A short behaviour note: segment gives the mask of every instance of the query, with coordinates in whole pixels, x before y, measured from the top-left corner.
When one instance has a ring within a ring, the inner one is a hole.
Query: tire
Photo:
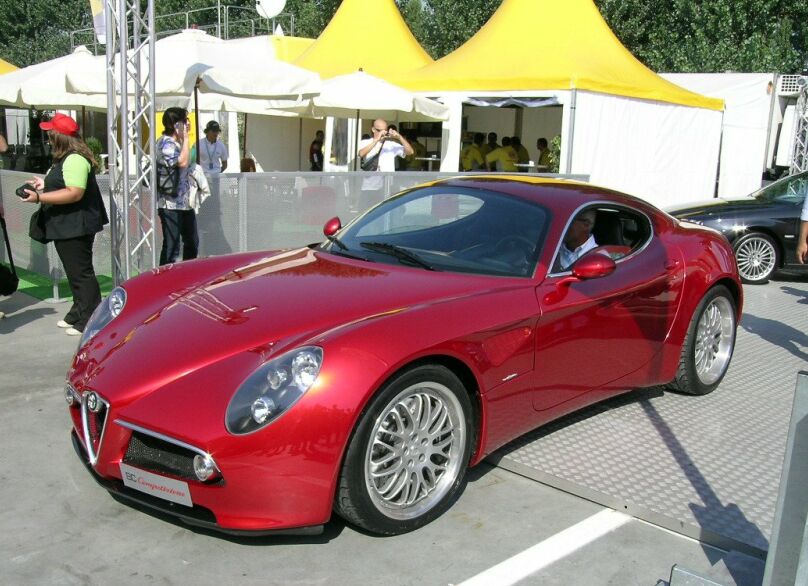
[[[769,235],[759,232],[753,232],[743,236],[736,241],[733,246],[740,275],[744,283],[755,284],[765,284],[780,264],[780,254],[777,244]]]
[[[737,323],[735,301],[726,287],[719,285],[709,290],[702,299],[693,314],[682,349],[675,380],[668,386],[685,394],[702,395],[710,393],[720,384],[729,366],[734,349]]]
[[[376,534],[393,535],[411,531],[427,524],[447,510],[461,492],[470,456],[473,437],[471,400],[462,383],[449,369],[437,365],[423,365],[401,373],[386,383],[369,404],[352,436],[340,475],[334,507],[336,512],[349,522]]]

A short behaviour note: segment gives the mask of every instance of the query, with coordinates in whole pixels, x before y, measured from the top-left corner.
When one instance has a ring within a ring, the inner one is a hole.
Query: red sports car
[[[233,533],[304,532],[320,531],[333,512],[372,533],[397,534],[423,526],[445,511],[459,494],[467,469],[516,436],[580,408],[634,388],[666,384],[691,395],[709,393],[720,383],[730,363],[743,295],[731,246],[717,231],[677,220],[642,200],[586,184],[528,177],[476,176],[443,180],[407,190],[377,205],[342,228],[337,217],[326,224],[324,242],[301,249],[238,254],[165,266],[123,283],[101,304],[84,333],[66,385],[75,449],[99,483],[112,493],[171,514],[191,523]]]

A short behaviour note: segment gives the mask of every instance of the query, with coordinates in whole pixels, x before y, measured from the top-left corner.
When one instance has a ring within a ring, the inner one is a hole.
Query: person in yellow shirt
[[[530,157],[529,153],[526,148],[522,145],[520,137],[514,135],[511,139],[511,145],[516,152],[518,157],[518,163],[522,165],[526,165],[530,163]],[[525,166],[521,166],[517,168],[521,172],[527,172],[529,167]]]
[[[427,170],[426,161],[417,159],[426,158],[427,154],[426,146],[419,142],[415,131],[410,130],[404,133],[409,141],[414,153],[405,156],[403,166],[405,171],[422,171]]]
[[[517,153],[511,145],[511,141],[509,137],[503,137],[502,142],[502,146],[492,151],[486,155],[486,163],[491,171],[516,172],[517,170],[516,163],[518,163],[518,157]]]
[[[461,153],[461,163],[463,171],[470,171],[486,169],[485,157],[481,151],[485,137],[482,133],[475,133],[472,143],[463,149]]]
[[[501,147],[497,142],[497,134],[494,132],[489,132],[487,136],[488,142],[484,145],[481,148],[482,155],[485,156],[494,150]]]
[[[539,138],[537,141],[537,148],[539,152],[539,156],[537,160],[537,171],[542,172],[546,172],[550,170],[552,166],[552,153],[548,146],[548,142],[546,138]]]

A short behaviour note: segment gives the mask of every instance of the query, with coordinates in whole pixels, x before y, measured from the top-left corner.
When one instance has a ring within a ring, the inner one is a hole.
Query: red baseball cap
[[[77,122],[71,117],[61,113],[56,113],[51,120],[40,122],[40,128],[47,131],[52,130],[58,133],[70,136],[78,136],[79,132],[79,127]]]

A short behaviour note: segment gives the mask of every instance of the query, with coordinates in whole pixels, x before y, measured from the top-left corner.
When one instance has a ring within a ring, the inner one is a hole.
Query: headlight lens
[[[315,382],[322,366],[323,352],[319,347],[307,346],[286,353],[262,365],[242,383],[231,400],[226,413],[226,426],[229,432],[235,434],[246,434],[257,430],[272,422],[291,407]]]
[[[82,346],[91,339],[121,313],[126,303],[127,298],[125,290],[121,287],[117,287],[111,291],[110,295],[102,301],[93,313],[84,329],[79,346]]]

